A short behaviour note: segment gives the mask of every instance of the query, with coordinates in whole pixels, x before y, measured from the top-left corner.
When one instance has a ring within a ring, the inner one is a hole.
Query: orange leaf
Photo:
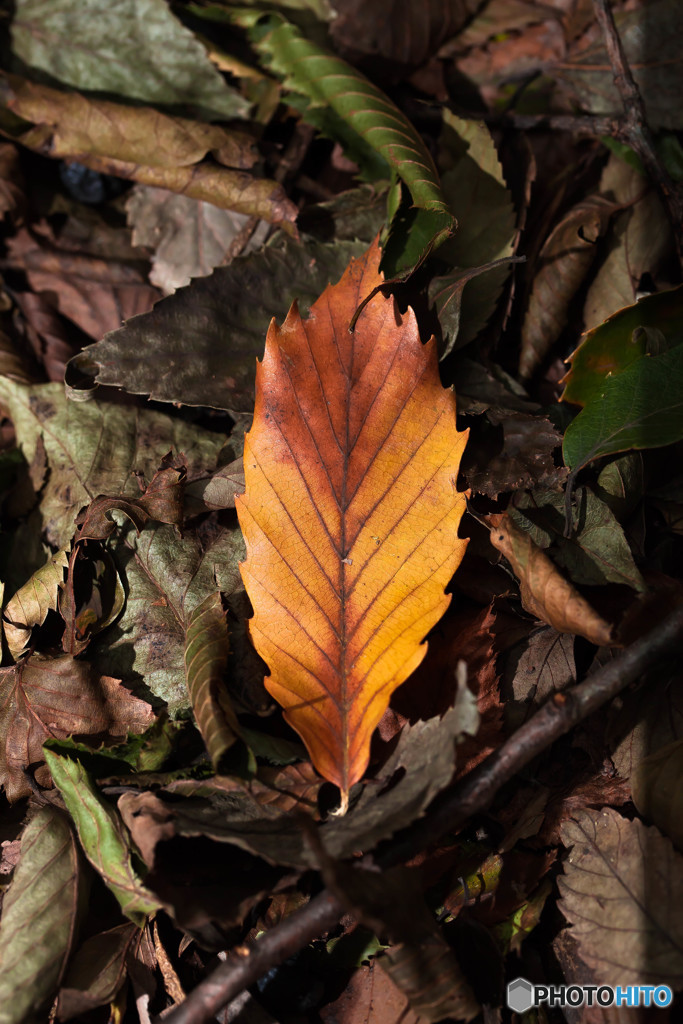
[[[263,362],[258,365],[255,422],[244,443],[246,493],[236,501],[248,551],[241,572],[255,613],[250,625],[253,642],[271,670],[265,686],[285,709],[285,717],[302,738],[318,771],[341,788],[344,799],[367,768],[371,735],[383,715],[393,691],[412,673],[427,652],[423,639],[451,602],[444,591],[467,546],[456,534],[466,499],[454,486],[467,433],[455,430],[455,396],[440,385],[434,339],[422,346],[412,309],[401,318],[392,300],[376,294],[361,313],[353,334],[347,328],[360,301],[382,282],[376,242],[365,255],[350,264],[339,284],[327,288],[303,322],[295,303],[282,326],[270,325]]]

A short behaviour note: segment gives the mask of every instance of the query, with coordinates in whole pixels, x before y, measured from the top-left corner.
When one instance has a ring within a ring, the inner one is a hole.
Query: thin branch
[[[648,125],[645,105],[628,63],[615,23],[609,0],[593,0],[593,8],[604,37],[607,53],[613,73],[615,85],[623,102],[624,110],[620,136],[630,145],[640,158],[644,167],[659,191],[669,213],[675,237],[679,258],[683,260],[683,198],[680,191],[671,179],[657,153],[653,137]]]
[[[443,835],[458,828],[474,814],[486,809],[502,786],[555,741],[679,647],[683,636],[683,607],[679,607],[661,623],[608,664],[574,688],[555,695],[499,748],[460,782],[432,803],[429,812],[389,846],[379,860],[383,867],[409,860]],[[241,947],[193,990],[184,1002],[164,1017],[164,1024],[204,1024],[244,989],[253,984],[266,972],[336,925],[344,909],[329,891],[325,890],[307,905],[269,931],[253,945]]]

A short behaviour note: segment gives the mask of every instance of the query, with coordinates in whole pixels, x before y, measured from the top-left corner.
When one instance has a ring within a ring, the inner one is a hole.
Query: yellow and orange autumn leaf
[[[451,602],[444,590],[464,553],[466,542],[458,537],[458,525],[465,507],[465,495],[456,490],[456,476],[467,433],[456,431],[455,395],[440,384],[435,341],[422,345],[413,311],[400,315],[393,300],[377,293],[362,311],[352,334],[348,328],[359,302],[384,280],[379,272],[380,251],[376,242],[365,255],[351,262],[340,282],[327,288],[303,321],[294,303],[283,325],[270,324],[264,358],[257,368],[257,396],[253,425],[244,442],[245,492],[236,502],[248,552],[241,573],[255,612],[249,626],[254,645],[271,670],[265,686],[284,708],[287,721],[300,734],[319,773],[340,787],[344,806],[350,787],[363,776],[368,763],[371,737],[394,691],[418,665],[426,652],[425,636]]]

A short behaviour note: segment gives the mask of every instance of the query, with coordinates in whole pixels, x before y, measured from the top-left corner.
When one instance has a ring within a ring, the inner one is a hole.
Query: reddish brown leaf
[[[155,719],[150,706],[127,691],[118,680],[105,676],[98,677],[90,665],[67,656],[55,658],[41,658],[34,656],[15,666],[0,670],[0,782],[4,785],[8,799],[13,801],[32,792],[23,770],[39,766],[34,776],[41,785],[49,785],[50,775],[43,763],[42,744],[49,738],[64,738],[70,735],[103,739],[125,736],[128,732],[143,732]]]
[[[364,309],[352,334],[348,328],[360,300],[383,282],[378,270],[380,252],[376,242],[366,255],[351,263],[339,285],[329,287],[303,322],[295,305],[281,328],[271,324],[263,363],[258,368],[255,420],[245,442],[246,495],[236,505],[247,544],[247,559],[240,569],[256,613],[250,625],[254,644],[272,671],[265,685],[285,708],[285,717],[304,739],[317,770],[346,793],[368,766],[370,739],[394,691],[420,663],[427,649],[422,640],[450,603],[443,590],[460,561],[466,544],[456,534],[466,500],[454,487],[465,435],[456,431],[454,395],[440,386],[435,342],[422,346],[412,310],[401,318],[393,302],[378,293]]]

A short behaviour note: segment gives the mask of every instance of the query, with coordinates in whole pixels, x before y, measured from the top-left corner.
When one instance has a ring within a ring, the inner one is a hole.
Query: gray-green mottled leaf
[[[244,623],[246,609],[240,603],[244,593],[237,563],[245,556],[242,536],[236,524],[230,527],[218,527],[204,534],[189,530],[181,539],[171,526],[147,527],[138,538],[133,528],[121,528],[110,546],[118,569],[128,588],[127,604],[120,619],[90,647],[90,655],[95,664],[108,666],[135,689],[141,683],[156,697],[167,704],[169,713],[174,716],[190,708],[185,672],[186,625],[195,609],[218,588],[226,596],[233,615],[231,619],[232,651],[230,676],[232,692],[240,699],[250,703],[249,692],[262,692],[263,668],[247,641]]]
[[[220,774],[225,756],[240,735],[239,725],[227,693],[225,675],[228,658],[229,645],[227,625],[219,593],[213,593],[192,610],[187,621],[184,656],[187,685],[196,721],[216,771]]]
[[[80,763],[68,757],[61,756],[46,748],[45,757],[54,781],[61,793],[67,808],[75,824],[80,842],[88,859],[117,899],[125,915],[137,925],[142,927],[148,915],[154,914],[160,905],[151,892],[146,889],[133,863],[133,853],[129,837],[118,814],[101,794]]]
[[[654,448],[671,444],[683,438],[683,345],[679,345],[662,355],[641,357],[616,376],[606,378],[599,393],[579,414],[572,422],[565,433],[563,452],[565,464],[572,469],[579,469],[601,456],[634,449]]]
[[[157,304],[151,312],[130,319],[122,328],[106,335],[101,341],[83,350],[96,367],[96,378],[99,383],[119,386],[134,394],[146,394],[157,400],[248,412],[253,410],[256,359],[262,357],[267,329],[272,317],[283,321],[294,299],[298,299],[302,314],[330,282],[339,279],[351,258],[360,255],[365,246],[352,242],[332,244],[309,242],[304,247],[288,239],[278,245],[235,260],[229,266],[218,268],[208,277],[198,279]]]
[[[139,497],[140,489],[134,473],[140,472],[150,480],[170,448],[185,455],[193,475],[201,475],[214,469],[224,438],[177,418],[160,413],[97,401],[78,403],[67,401],[62,384],[55,383],[25,386],[0,377],[0,403],[14,424],[19,447],[30,465],[41,439],[44,445],[49,472],[41,496],[43,527],[50,544],[64,547],[75,532],[74,521],[78,512],[100,494]]]
[[[27,65],[68,86],[92,92],[104,92],[162,106],[190,108],[206,119],[228,119],[246,116],[249,105],[221,76],[192,32],[178,21],[164,0],[118,0],[113,4],[103,0],[49,0],[18,0],[12,28],[13,52]]]
[[[3,625],[9,651],[15,659],[21,654],[28,644],[33,627],[44,622],[49,610],[56,609],[60,587],[64,579],[64,570],[68,564],[68,554],[65,548],[57,552],[38,570],[31,577],[8,602],[3,611]]]
[[[562,827],[562,842],[571,851],[564,864],[564,873],[558,880],[562,898],[558,905],[572,925],[571,934],[578,944],[581,957],[595,972],[601,984],[615,985],[643,984],[668,984],[675,989],[683,988],[683,918],[680,911],[683,900],[683,856],[675,851],[670,840],[653,827],[648,828],[638,819],[630,821],[611,808],[600,810],[586,809],[578,811]]]
[[[241,12],[236,17],[241,24],[251,28],[250,37],[257,51],[268,63],[269,68],[284,80],[285,87],[306,97],[313,115],[316,108],[330,108],[373,150],[381,156],[410,192],[412,209],[419,220],[419,230],[406,239],[404,247],[396,249],[390,235],[383,255],[383,269],[388,277],[410,270],[448,237],[456,223],[441,189],[438,174],[430,153],[416,130],[390,99],[361,73],[336,55],[304,37],[296,27],[277,15],[272,15],[265,24],[251,12]],[[413,243],[419,237],[418,246]]]
[[[86,894],[76,840],[67,818],[63,812],[48,806],[40,809],[26,826],[21,838],[21,856],[10,887],[4,898],[0,926],[0,1024],[37,1024],[47,1019],[47,1012],[67,963],[78,922],[80,905]]]
[[[629,11],[619,10],[615,12],[615,22],[626,56],[645,103],[650,128],[683,129],[683,116],[679,99],[683,85],[683,57],[680,46],[680,38],[683,31],[683,7],[678,0],[660,0]],[[570,84],[584,109],[594,114],[622,114],[623,104],[614,83],[614,76],[601,34],[597,40],[570,56],[555,73]]]

